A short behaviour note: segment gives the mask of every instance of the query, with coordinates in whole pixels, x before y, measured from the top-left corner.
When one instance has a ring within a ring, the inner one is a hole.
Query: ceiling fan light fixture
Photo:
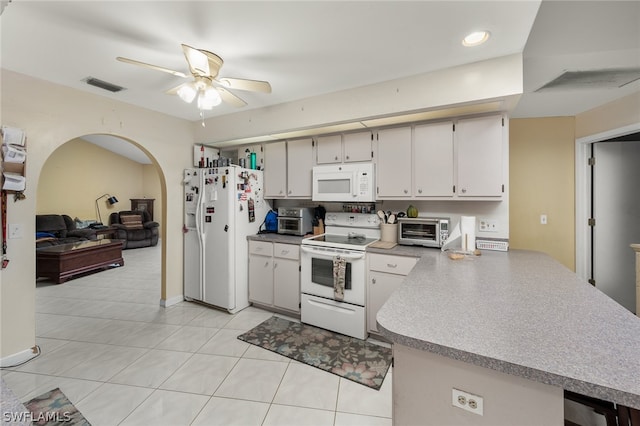
[[[489,31],[484,30],[480,31],[473,32],[464,37],[462,42],[463,46],[470,47],[477,46],[484,43],[489,39],[490,35]]]
[[[185,102],[187,103],[191,103],[195,98],[197,94],[197,91],[195,87],[191,84],[183,84],[177,91],[178,96]]]
[[[198,108],[202,110],[210,110],[221,103],[221,98],[219,92],[214,88],[210,87],[200,91],[198,98]]]

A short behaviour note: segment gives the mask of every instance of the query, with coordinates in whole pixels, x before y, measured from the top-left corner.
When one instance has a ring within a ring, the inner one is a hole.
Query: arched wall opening
[[[56,148],[45,160],[41,170],[36,192],[36,214],[65,214],[83,221],[102,221],[105,225],[109,224],[109,213],[130,209],[130,199],[141,198],[154,198],[154,220],[160,224],[160,242],[162,253],[167,240],[162,237],[165,233],[163,201],[166,197],[166,187],[160,166],[150,153],[139,144],[129,139],[115,135],[99,134],[80,136],[67,141]],[[158,294],[161,305],[166,289],[164,277],[158,284]],[[114,195],[119,202],[111,206],[104,198],[95,202],[103,194]],[[109,145],[97,145],[91,142],[97,136]],[[97,205],[100,213],[95,210]],[[160,270],[164,269],[161,262]]]

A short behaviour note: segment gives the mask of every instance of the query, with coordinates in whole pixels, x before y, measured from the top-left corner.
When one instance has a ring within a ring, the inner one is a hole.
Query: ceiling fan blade
[[[216,81],[225,87],[233,89],[267,93],[271,93],[272,90],[270,84],[266,81],[253,80],[233,78],[222,78]]]
[[[172,95],[177,95],[178,90],[182,87],[191,83],[184,83],[165,91],[165,94]]]
[[[183,51],[186,59],[189,65],[190,70],[192,74],[202,76],[210,76],[210,72],[209,61],[207,55],[201,51],[185,44],[182,44]]]
[[[248,104],[243,100],[222,87],[215,87],[220,94],[222,101],[235,107],[243,107]]]
[[[167,73],[184,78],[188,77],[187,75],[181,72],[158,66],[131,59],[122,57],[115,58],[119,61],[131,64],[148,68],[160,71]]]

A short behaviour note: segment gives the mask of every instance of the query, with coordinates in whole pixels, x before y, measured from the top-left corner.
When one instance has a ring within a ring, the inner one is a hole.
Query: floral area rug
[[[332,373],[345,378],[378,390],[381,386],[392,361],[392,353],[391,349],[361,340],[328,331],[323,329],[273,316],[246,333],[239,335],[238,339]]]
[[[56,388],[37,397],[32,399],[24,404],[26,409],[31,412],[31,420],[34,425],[42,425],[51,426],[58,425],[91,426],[89,422],[84,417],[68,399],[60,389]]]

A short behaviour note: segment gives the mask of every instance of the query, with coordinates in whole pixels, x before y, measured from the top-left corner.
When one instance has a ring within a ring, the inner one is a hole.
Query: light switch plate
[[[22,224],[9,224],[8,227],[8,238],[11,239],[19,239],[23,238],[23,228]]]

